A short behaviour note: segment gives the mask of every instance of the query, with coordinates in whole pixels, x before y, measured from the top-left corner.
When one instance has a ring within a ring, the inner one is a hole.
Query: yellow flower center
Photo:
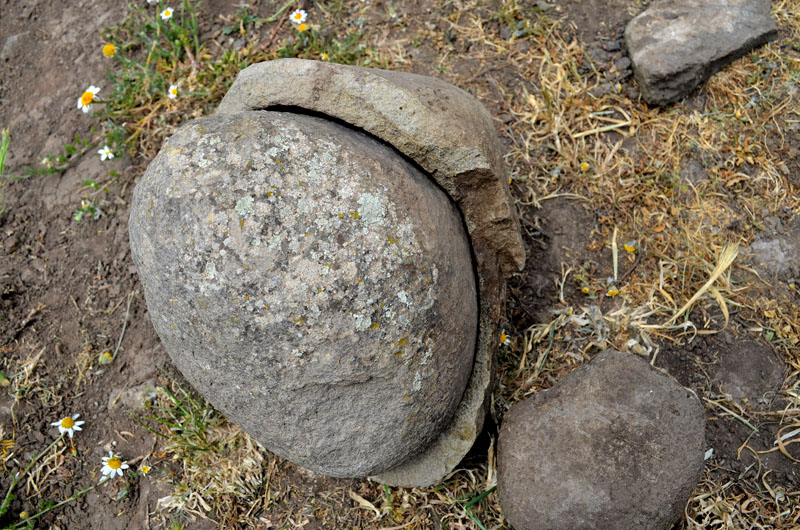
[[[172,13],[171,11],[167,10],[164,11],[164,16],[167,17],[171,17]]]
[[[82,94],[81,99],[81,103],[83,106],[87,106],[92,103],[94,97],[94,93],[90,91],[86,91]]]
[[[70,429],[74,427],[75,422],[74,421],[71,417],[67,417],[61,420],[61,427],[66,429]]]
[[[500,341],[500,343],[504,343],[507,339],[507,337],[505,333],[503,332],[501,332]]]
[[[173,88],[169,91],[174,95],[176,95],[178,94],[178,90],[177,88]]]
[[[299,25],[298,25],[297,29],[299,30],[297,31],[303,32],[307,30],[308,28],[307,24],[303,23]]]
[[[102,49],[102,53],[107,57],[111,57],[115,55],[116,48],[115,45],[109,43],[109,44],[104,45]]]
[[[294,19],[299,21],[302,20],[302,14],[300,13],[295,13],[294,15]]]
[[[81,95],[81,105],[85,106],[92,102],[94,99],[94,92],[88,90],[82,94]]]
[[[150,469],[150,467],[148,466],[142,466],[140,469],[142,473],[146,474],[149,473]]]
[[[107,462],[107,466],[112,469],[114,470],[119,469],[121,468],[122,462],[117,456],[110,458]]]

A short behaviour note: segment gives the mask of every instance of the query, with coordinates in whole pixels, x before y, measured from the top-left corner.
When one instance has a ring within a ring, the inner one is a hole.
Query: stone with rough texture
[[[164,146],[135,189],[130,225],[131,245],[153,324],[179,370],[212,403],[273,452],[313,470],[333,476],[366,476],[393,468],[424,449],[451,423],[472,372],[479,313],[470,247],[459,213],[448,197],[395,151],[362,133],[318,117],[283,112],[248,110],[199,119],[181,128]]]
[[[417,163],[455,200],[468,229],[477,271],[479,299],[479,326],[475,361],[466,391],[450,426],[426,449],[396,468],[371,478],[392,486],[428,486],[438,482],[455,468],[472,446],[482,427],[493,384],[495,359],[505,298],[504,278],[524,265],[524,250],[507,184],[501,149],[491,117],[479,102],[462,90],[440,80],[408,73],[363,68],[295,59],[285,59],[252,65],[241,72],[218,108],[218,114],[272,108],[283,108],[298,112],[316,113],[346,122],[386,142]]]
[[[480,239],[497,257],[503,271],[509,274],[522,268],[525,256],[518,224],[507,184],[501,149],[491,117],[482,105],[469,94],[441,80],[409,73],[365,68],[298,59],[285,59],[255,64],[242,71],[218,107],[218,114],[288,106],[324,114],[359,128],[385,141],[420,165],[457,203],[465,218],[472,239]]]
[[[498,490],[505,517],[518,530],[667,529],[679,519],[686,502],[702,474],[704,451],[704,410],[696,396],[632,354],[607,350],[565,377],[552,388],[541,392],[513,406],[504,417],[498,445]]]
[[[625,32],[625,39],[636,78],[643,96],[648,103],[662,105],[677,101],[729,63],[777,36],[777,26],[770,13],[770,2],[766,0],[655,0],[646,10],[629,22]]]

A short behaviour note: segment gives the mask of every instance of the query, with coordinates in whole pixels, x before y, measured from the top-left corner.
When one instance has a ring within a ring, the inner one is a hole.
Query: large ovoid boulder
[[[678,520],[691,493],[702,475],[704,452],[704,422],[703,407],[695,395],[632,354],[607,350],[565,377],[554,386],[514,405],[504,417],[498,444],[498,487],[502,508],[507,519],[518,530],[625,530],[632,529],[665,530]]]
[[[425,486],[437,483],[456,467],[481,431],[492,388],[506,277],[523,266],[524,253],[492,118],[472,96],[450,84],[425,76],[292,59],[255,64],[241,72],[213,117],[186,125],[165,145],[136,189],[131,217],[131,243],[151,317],[171,357],[196,389],[268,448],[311,469],[335,476],[365,476],[396,486]]]
[[[212,403],[275,453],[318,472],[339,477],[365,476],[390,469],[431,443],[448,424],[465,390],[472,367],[478,323],[476,286],[468,241],[460,215],[448,196],[393,150],[366,135],[321,118],[266,110],[199,119],[177,131],[151,164],[135,191],[130,228],[133,251],[154,326],[178,368]]]
[[[777,36],[777,26],[770,13],[771,2],[764,0],[654,0],[646,10],[630,21],[625,31],[625,39],[635,76],[643,96],[648,103],[662,105],[677,101],[729,63]]]

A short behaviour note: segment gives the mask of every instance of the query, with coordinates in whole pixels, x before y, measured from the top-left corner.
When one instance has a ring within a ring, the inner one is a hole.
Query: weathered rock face
[[[648,8],[629,23],[625,32],[625,40],[641,92],[648,103],[662,105],[678,100],[729,63],[777,36],[777,26],[770,14],[770,2],[765,0],[655,0]]]
[[[333,476],[363,476],[391,469],[430,444],[449,424],[465,390],[473,366],[478,322],[478,301],[469,244],[459,213],[446,195],[394,150],[363,134],[321,118],[268,110],[218,115],[186,124],[164,146],[135,190],[130,226],[131,246],[154,326],[178,368],[212,403],[273,452],[313,470]]]
[[[800,277],[800,218],[796,217],[789,222],[785,222],[776,217],[769,217],[765,219],[766,231],[760,232],[748,250],[748,260],[756,270],[767,282],[789,282],[794,278]]]
[[[523,266],[525,256],[515,212],[510,197],[501,149],[491,117],[477,100],[464,91],[437,79],[413,74],[295,59],[284,59],[255,64],[242,71],[218,108],[217,115],[271,109],[281,109],[319,114],[341,120],[387,143],[414,161],[454,200],[464,219],[473,252],[479,299],[479,324],[474,363],[464,395],[446,429],[429,446],[398,466],[370,478],[394,486],[428,486],[437,483],[455,468],[471,447],[482,428],[494,380],[494,367],[505,297],[505,277]]]
[[[499,437],[498,454],[498,488],[504,513],[517,530],[544,529],[668,529],[678,519],[685,504],[702,474],[704,450],[704,426],[703,407],[693,394],[631,354],[608,350],[599,354],[588,364],[577,369],[553,387],[513,406],[505,416]]]

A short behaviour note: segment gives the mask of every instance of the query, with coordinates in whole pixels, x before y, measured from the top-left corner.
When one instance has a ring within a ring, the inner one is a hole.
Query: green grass
[[[126,150],[130,155],[148,158],[156,152],[164,139],[185,120],[211,113],[241,70],[252,64],[267,60],[290,57],[322,59],[324,53],[331,62],[369,66],[386,66],[376,50],[362,42],[363,31],[327,36],[322,20],[310,25],[306,31],[299,31],[285,18],[297,2],[286,2],[270,17],[257,17],[249,6],[242,6],[221,34],[240,37],[241,47],[220,47],[218,41],[200,41],[197,24],[196,2],[184,0],[169,20],[161,20],[156,10],[136,6],[121,23],[102,32],[103,41],[117,46],[113,66],[107,75],[110,86],[95,116],[102,120],[102,136],[116,154]],[[282,22],[274,36],[274,50],[264,50],[257,40],[257,31],[263,24]],[[178,86],[179,94],[174,100],[169,98],[168,89],[173,85]]]
[[[6,159],[10,144],[11,137],[10,132],[7,128],[4,128],[0,134],[0,191],[2,191],[3,181],[3,175],[4,177]],[[4,195],[0,194],[0,216],[4,213],[5,209],[4,200]]]

